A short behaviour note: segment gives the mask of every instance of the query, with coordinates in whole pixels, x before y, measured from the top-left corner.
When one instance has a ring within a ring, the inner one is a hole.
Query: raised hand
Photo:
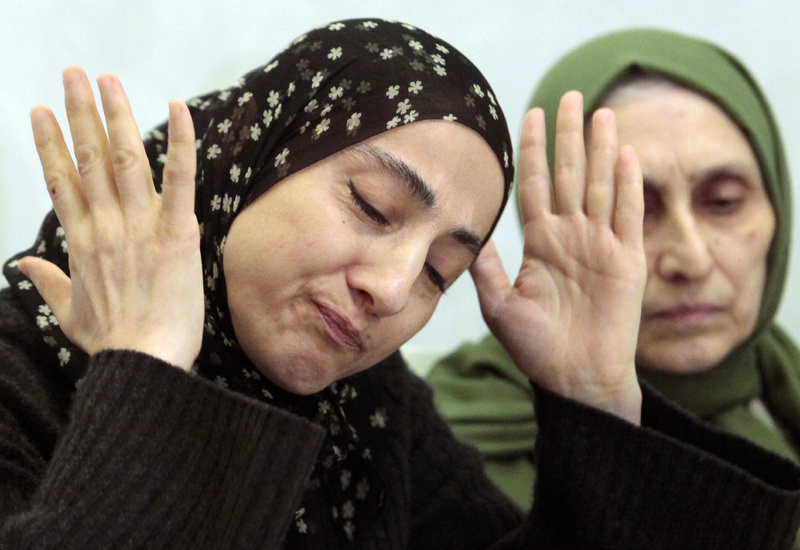
[[[642,395],[633,369],[646,271],[642,230],[643,206],[641,173],[635,153],[629,146],[618,149],[613,111],[602,109],[593,115],[588,153],[584,145],[582,98],[578,92],[568,92],[561,100],[556,129],[555,178],[552,187],[545,150],[544,113],[533,109],[524,120],[519,163],[519,197],[524,235],[524,249],[522,266],[513,286],[505,273],[493,244],[489,243],[471,269],[486,322],[518,366],[532,380],[550,390],[639,423]]]
[[[77,165],[73,161],[52,110],[39,105],[30,112],[36,146],[53,206],[65,233],[69,252],[70,278],[50,262],[29,256],[20,262],[20,269],[30,278],[55,315],[67,338],[90,354],[105,349],[129,349],[145,352],[188,370],[200,350],[204,317],[204,302],[198,224],[194,213],[195,139],[191,117],[185,104],[177,101],[170,102],[169,139],[161,197],[154,190],[149,163],[126,96],[118,79],[110,74],[99,76],[98,82],[108,133],[104,129],[87,76],[79,67],[69,67],[63,74],[66,108]]]

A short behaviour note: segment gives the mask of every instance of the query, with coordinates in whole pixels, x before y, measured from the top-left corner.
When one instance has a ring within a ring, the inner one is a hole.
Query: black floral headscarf
[[[411,25],[375,19],[342,21],[322,26],[298,38],[272,60],[242,77],[236,85],[188,101],[197,138],[196,213],[200,224],[206,303],[206,320],[203,346],[194,371],[235,391],[282,406],[321,423],[329,433],[314,475],[318,486],[326,486],[325,479],[352,479],[352,483],[328,483],[334,505],[333,516],[347,538],[352,538],[380,505],[380,480],[372,479],[358,431],[348,417],[382,418],[368,424],[378,430],[385,425],[381,403],[370,403],[347,378],[314,395],[302,397],[285,392],[264,378],[238,347],[229,315],[222,264],[226,236],[236,214],[285,177],[335,153],[385,131],[417,121],[443,119],[457,122],[479,133],[492,148],[504,173],[504,206],[513,180],[512,148],[506,122],[492,90],[478,69],[451,45]],[[53,314],[28,279],[17,268],[19,258],[32,254],[53,262],[69,273],[66,240],[54,212],[48,213],[34,246],[5,263],[4,274],[42,332],[43,339],[62,368],[76,381],[85,369],[87,357],[63,335]],[[166,123],[147,134],[144,139],[156,186],[160,190],[167,140]],[[310,530],[301,513],[296,524],[297,534]],[[353,504],[374,501],[368,507]]]

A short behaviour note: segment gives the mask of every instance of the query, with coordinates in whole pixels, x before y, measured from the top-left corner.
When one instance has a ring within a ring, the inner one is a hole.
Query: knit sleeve
[[[645,549],[790,548],[800,521],[800,471],[794,465],[743,440],[717,431],[681,412],[651,390],[644,388],[643,425],[639,428],[616,417],[560,397],[536,387],[536,413],[541,425],[536,448],[538,471],[533,510],[526,529],[543,548],[640,548]]]
[[[535,451],[538,469],[533,508],[526,518],[517,517],[494,488],[487,488],[481,465],[472,448],[460,444],[427,407],[424,389],[412,392],[417,437],[411,453],[416,499],[411,501],[414,514],[413,549],[438,549],[445,548],[507,550],[536,549],[660,549],[683,550],[790,548],[800,520],[800,471],[795,465],[750,443],[714,429],[684,413],[648,387],[644,387],[643,426],[635,426],[619,418],[534,386],[536,414],[540,422]]]
[[[144,354],[128,351],[106,351],[93,356],[74,396],[69,419],[50,460],[43,456],[39,462],[47,464],[26,509],[4,519],[0,532],[0,548],[46,548],[279,548],[302,494],[323,437],[322,429],[290,413],[244,398]],[[11,437],[12,426],[4,425],[3,438]]]

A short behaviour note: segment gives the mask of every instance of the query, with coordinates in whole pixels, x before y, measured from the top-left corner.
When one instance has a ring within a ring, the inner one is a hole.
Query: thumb
[[[49,261],[36,257],[28,256],[21,259],[19,263],[19,270],[30,279],[57,319],[62,326],[68,314],[71,297],[71,279],[58,267]]]
[[[499,305],[512,286],[507,274],[504,269],[498,251],[492,239],[489,239],[479,255],[470,268],[470,273],[476,288],[481,309],[484,318],[489,326],[493,326],[490,320],[494,318]]]

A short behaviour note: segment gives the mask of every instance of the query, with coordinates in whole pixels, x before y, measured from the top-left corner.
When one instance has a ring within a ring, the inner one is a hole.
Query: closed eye
[[[743,199],[740,197],[717,197],[708,201],[708,207],[718,214],[725,214],[734,212],[737,210]]]
[[[383,226],[387,226],[391,224],[382,213],[373,206],[359,193],[352,180],[350,180],[348,185],[354,204],[372,220]]]
[[[446,285],[444,277],[430,264],[426,262],[425,267],[426,274],[430,280],[438,289],[443,295],[446,289]]]
[[[369,218],[382,226],[389,226],[390,224],[386,217],[363,197],[355,186],[351,179],[348,184],[352,199],[355,205]],[[444,294],[446,289],[446,282],[444,278],[437,269],[434,268],[431,264],[426,262],[424,268],[426,275],[431,282],[440,292]]]
[[[732,215],[738,213],[750,196],[751,190],[757,187],[758,179],[758,174],[754,175],[744,168],[733,166],[723,166],[705,174],[697,191],[700,204],[712,214],[722,216]]]

